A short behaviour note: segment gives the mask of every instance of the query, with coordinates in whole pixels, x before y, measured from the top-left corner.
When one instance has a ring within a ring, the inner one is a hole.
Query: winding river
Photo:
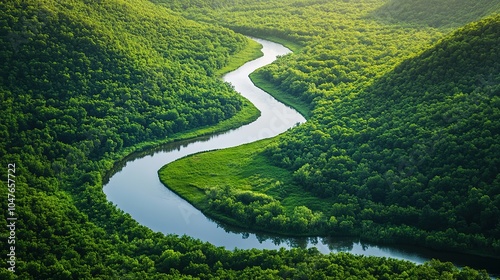
[[[500,271],[494,259],[458,254],[441,253],[416,247],[384,246],[361,242],[357,239],[347,238],[289,238],[245,232],[222,225],[208,218],[190,204],[165,187],[159,180],[157,172],[163,165],[188,155],[203,151],[232,147],[277,135],[298,124],[305,122],[305,118],[293,109],[284,105],[253,85],[248,76],[253,71],[272,62],[278,56],[287,54],[291,51],[279,44],[259,39],[254,39],[262,44],[264,56],[248,63],[222,77],[225,81],[230,82],[241,95],[250,100],[261,112],[261,117],[252,123],[224,133],[168,144],[135,158],[127,159],[122,165],[122,169],[113,174],[103,189],[108,199],[143,225],[165,234],[187,235],[229,249],[239,248],[244,249],[256,248],[261,249],[271,249],[299,247],[306,248],[314,246],[323,253],[343,251],[364,255],[396,258],[408,260],[419,264],[432,258],[436,258],[445,261],[451,261],[459,266],[465,265],[479,269],[485,269],[499,276]]]

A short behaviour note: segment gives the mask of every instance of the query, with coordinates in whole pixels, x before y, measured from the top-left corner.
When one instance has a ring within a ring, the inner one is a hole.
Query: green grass
[[[294,183],[292,179],[292,173],[285,169],[273,165],[263,153],[266,147],[278,141],[279,137],[262,140],[252,143],[232,148],[194,154],[165,165],[158,172],[160,180],[163,184],[208,216],[233,226],[247,228],[249,227],[232,218],[210,210],[206,198],[205,191],[214,187],[229,186],[238,190],[249,190],[270,195],[279,200],[287,211],[292,211],[294,207],[304,205],[314,211],[321,211],[328,214],[331,202],[313,196]],[[255,85],[285,104],[293,107],[307,119],[311,116],[310,105],[295,97],[286,94],[264,79],[257,73],[252,73],[250,77]],[[276,38],[264,38],[283,44],[294,51],[299,51],[300,45]],[[252,45],[247,50],[239,53],[243,57],[258,57],[256,52],[251,51]],[[239,61],[241,66],[245,60],[235,57],[235,62]],[[237,68],[228,66],[225,70],[230,71]],[[214,128],[208,127],[206,135]],[[204,132],[204,130],[197,130],[192,133]],[[289,231],[280,234],[290,235]],[[259,54],[261,45],[253,42],[259,46]]]
[[[293,182],[291,171],[273,165],[263,153],[266,147],[273,144],[277,139],[271,138],[232,148],[194,154],[178,160],[164,166],[158,171],[160,181],[166,186],[208,216],[231,225],[247,229],[249,225],[241,224],[236,220],[210,210],[206,201],[205,191],[211,188],[227,186],[237,190],[249,190],[269,195],[280,200],[287,211],[292,211],[294,207],[304,205],[312,210],[327,213],[331,202],[325,199],[320,199],[311,195]],[[289,236],[291,232],[277,232]]]
[[[271,83],[264,79],[258,71],[250,74],[250,78],[255,85],[261,89],[268,93],[279,101],[285,104],[294,108],[302,115],[307,119],[309,119],[311,115],[310,105],[307,103],[296,97],[286,93],[282,91],[275,86]]]
[[[284,173],[279,170],[267,170],[267,174],[261,174],[265,171],[264,164],[264,160],[260,154],[270,140],[264,140],[233,148],[194,154],[166,165],[162,167],[159,171],[160,180],[167,186],[201,210],[205,210],[204,199],[204,191],[210,188],[218,186],[229,186],[243,190],[261,189],[265,182],[269,181],[269,177],[279,175]]]
[[[262,45],[253,40],[248,39],[248,43],[247,47],[234,55],[230,59],[229,64],[224,67],[220,69],[216,72],[216,75],[221,76],[238,68],[242,65],[247,62],[258,58],[262,56],[263,54],[261,50],[262,49]]]

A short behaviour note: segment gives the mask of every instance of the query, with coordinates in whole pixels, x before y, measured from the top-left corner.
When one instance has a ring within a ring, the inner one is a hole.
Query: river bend
[[[227,132],[187,141],[182,141],[168,144],[144,156],[128,160],[119,171],[113,174],[103,189],[107,199],[129,214],[141,224],[153,230],[168,234],[187,235],[229,249],[239,248],[244,249],[270,249],[298,247],[316,247],[323,253],[342,251],[365,255],[389,257],[408,260],[421,263],[431,258],[437,258],[472,267],[492,269],[485,266],[490,260],[453,254],[444,254],[440,256],[437,252],[413,247],[409,248],[384,246],[362,243],[358,239],[306,238],[287,238],[243,232],[223,227],[209,218],[163,185],[159,180],[157,172],[162,166],[185,156],[198,152],[231,147],[275,136],[300,123],[305,122],[305,118],[292,108],[286,106],[255,86],[248,77],[251,72],[274,61],[279,56],[289,54],[290,50],[279,44],[259,39],[254,39],[262,45],[264,56],[245,64],[236,70],[225,75],[223,79],[233,85],[236,91],[249,100],[261,111],[261,116],[255,122]]]

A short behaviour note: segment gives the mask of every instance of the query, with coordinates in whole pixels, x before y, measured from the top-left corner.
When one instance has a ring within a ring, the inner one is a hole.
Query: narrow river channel
[[[290,50],[278,44],[260,39],[254,39],[262,44],[264,56],[248,63],[223,77],[225,81],[230,82],[241,95],[250,100],[261,112],[261,117],[252,123],[221,134],[168,144],[140,157],[129,159],[123,163],[123,167],[110,177],[103,189],[107,199],[129,214],[141,224],[153,230],[168,234],[187,235],[231,250],[235,248],[246,249],[254,248],[261,249],[271,249],[299,247],[307,248],[315,247],[323,253],[343,251],[361,255],[387,257],[408,260],[419,264],[434,257],[444,261],[451,261],[460,267],[465,265],[478,269],[485,269],[499,276],[500,270],[496,264],[497,260],[459,254],[442,253],[415,247],[385,246],[361,242],[357,239],[333,238],[289,238],[244,232],[222,226],[207,217],[187,202],[165,187],[159,180],[157,172],[163,165],[188,155],[203,151],[232,147],[275,136],[306,120],[297,111],[284,105],[253,85],[248,76],[253,71],[274,61],[277,56],[288,54]]]

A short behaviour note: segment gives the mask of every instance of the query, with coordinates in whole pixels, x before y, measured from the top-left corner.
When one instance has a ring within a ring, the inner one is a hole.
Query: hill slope
[[[316,110],[314,120],[301,127],[267,152],[276,162],[293,170],[297,181],[307,189],[322,197],[328,197],[347,208],[357,210],[348,215],[343,210],[333,211],[332,215],[356,220],[355,227],[368,220],[389,227],[405,225],[428,231],[427,234],[394,232],[390,234],[410,235],[418,239],[428,234],[427,243],[434,246],[462,248],[466,247],[499,250],[500,228],[499,142],[500,120],[500,62],[499,55],[500,16],[495,16],[467,26],[417,57],[404,62],[394,70],[365,89],[339,100],[324,101]],[[322,137],[309,137],[313,131],[321,131]]]
[[[102,177],[113,165],[116,160],[152,141],[170,141],[183,135],[179,133],[214,125],[235,116],[230,126],[238,126],[255,118],[258,111],[230,87],[212,74],[229,63],[230,57],[247,47],[247,39],[227,29],[193,22],[146,1],[126,2],[122,1],[86,2],[69,1],[9,1],[0,3],[0,78],[0,159],[3,167],[15,167],[15,199],[7,200],[7,170],[1,174],[1,213],[7,218],[8,203],[15,203],[16,231],[17,276],[25,279],[36,278],[87,278],[118,273],[112,265],[132,258],[124,256],[106,258],[129,246],[122,240],[128,240],[128,230],[138,231],[138,224],[110,205],[102,192]],[[118,225],[129,224],[130,229],[121,231]],[[7,255],[9,247],[2,246],[2,255]],[[114,232],[119,239],[111,241],[110,234]],[[152,236],[151,232],[143,228],[147,232],[141,237]],[[2,219],[2,227],[6,230],[6,220]],[[9,233],[2,229],[2,237]]]
[[[363,86],[355,87],[342,86],[347,92],[329,92],[316,96],[313,116],[309,121],[271,143],[267,142],[265,152],[257,145],[232,149],[180,160],[165,167],[160,173],[162,180],[167,186],[185,191],[194,187],[208,190],[205,200],[191,201],[214,216],[226,216],[228,222],[265,230],[299,234],[351,234],[378,241],[412,243],[431,247],[494,254],[498,254],[500,233],[499,144],[500,119],[499,96],[499,16],[494,16],[466,26],[415,57],[404,61],[393,70]],[[210,174],[210,164],[201,160],[217,156],[232,163],[251,150],[253,154],[245,157],[250,164],[231,169],[231,163],[222,170],[223,176],[200,180],[195,174],[188,183],[172,175],[188,161],[196,161],[197,174]],[[313,71],[284,80],[278,73],[283,64],[262,71],[272,79],[284,81],[289,85],[306,80],[322,81]],[[250,204],[238,200],[252,195],[246,191],[250,186],[252,191],[266,193],[265,199],[258,195],[254,198],[257,202]],[[217,186],[224,186],[224,181],[237,191],[211,189]],[[300,61],[298,65],[318,63],[313,55],[309,61]],[[241,174],[248,174],[250,169],[256,174],[250,178],[242,178]],[[287,169],[289,174],[271,165],[269,158],[276,165]],[[298,55],[304,59],[309,49]],[[287,57],[285,61],[292,61],[294,57]],[[295,94],[305,94],[299,90]],[[268,211],[274,215],[264,215]]]
[[[233,54],[245,47],[246,39],[227,30],[197,24],[177,16],[165,9],[155,9],[153,5],[134,5],[121,2],[89,5],[77,1],[60,4],[48,1],[43,4],[27,1],[20,5],[9,3],[3,4],[2,49],[1,85],[4,92],[2,100],[12,102],[3,104],[3,111],[8,104],[12,113],[20,114],[18,119],[4,119],[8,131],[18,133],[2,139],[12,141],[12,146],[37,140],[37,136],[21,136],[21,132],[30,133],[36,130],[50,134],[54,141],[79,147],[85,156],[95,159],[108,152],[113,152],[141,141],[162,138],[184,130],[213,124],[233,116],[242,109],[243,101],[230,87],[209,76],[227,63],[229,54]],[[31,107],[24,106],[33,103]]]
[[[403,23],[416,25],[429,26],[440,28],[457,28],[470,22],[475,21],[500,9],[500,1],[496,0],[480,0],[476,1],[464,0],[442,0],[438,1],[422,0],[411,1],[407,0],[391,0],[372,13],[374,17],[393,23]]]
[[[102,192],[102,177],[115,161],[135,149],[140,149],[146,142],[183,136],[174,133],[194,129],[229,118],[247,106],[229,87],[215,79],[212,74],[227,62],[227,54],[233,54],[245,46],[244,39],[225,29],[189,21],[170,11],[146,1],[38,1],[25,0],[0,2],[0,109],[0,161],[5,170],[1,173],[0,208],[3,217],[10,217],[10,211],[17,217],[14,243],[8,244],[15,248],[16,267],[1,266],[0,279],[106,279],[253,278],[346,277],[359,276],[416,278],[426,274],[430,278],[453,275],[457,277],[486,277],[486,275],[469,269],[459,270],[451,265],[434,262],[421,266],[402,261],[360,257],[346,254],[322,255],[314,250],[267,251],[251,250],[228,251],[190,238],[158,234],[140,225],[108,202]],[[2,237],[13,236],[6,226],[6,219],[1,219]],[[3,256],[13,253],[6,243],[0,250]],[[251,111],[245,120],[255,116]],[[8,272],[7,267],[15,269],[15,273]],[[16,205],[10,210],[9,203]]]

